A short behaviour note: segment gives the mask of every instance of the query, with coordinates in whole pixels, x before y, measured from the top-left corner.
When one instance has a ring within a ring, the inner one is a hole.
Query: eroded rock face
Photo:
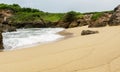
[[[94,21],[95,20],[91,20],[89,26],[87,27],[106,27],[104,26],[108,25],[108,21],[109,21],[112,14],[113,13],[104,13],[101,17]]]
[[[2,32],[9,32],[16,31],[16,28],[12,26],[1,24],[0,23],[0,28]]]
[[[59,21],[56,25],[56,27],[68,28],[69,28],[70,22]]]
[[[9,22],[8,19],[13,15],[13,11],[9,9],[0,9],[0,23],[8,23]]]
[[[120,25],[120,5],[118,5],[114,10],[113,14],[110,19],[109,22],[110,27],[111,26]]]
[[[0,50],[5,48],[3,46],[3,41],[2,32],[0,30]]]

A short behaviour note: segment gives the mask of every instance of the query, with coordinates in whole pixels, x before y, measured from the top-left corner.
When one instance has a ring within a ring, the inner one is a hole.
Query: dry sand
[[[74,33],[74,37],[73,37],[59,41],[52,43],[41,45],[25,49],[18,50],[14,51],[6,52],[1,52],[0,55],[0,72],[120,72],[120,26],[115,26],[113,27],[94,28],[92,28],[88,30],[98,30],[99,32],[99,34],[95,34],[91,35],[83,36],[80,35],[81,31],[84,30],[88,29],[89,28],[85,27],[80,27],[68,29],[65,31],[72,33]]]

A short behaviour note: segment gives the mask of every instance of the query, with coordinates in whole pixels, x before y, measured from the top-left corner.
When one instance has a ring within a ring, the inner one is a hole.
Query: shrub
[[[96,20],[102,16],[103,14],[103,12],[95,12],[91,18],[92,20]]]
[[[64,17],[63,20],[63,21],[68,22],[70,22],[76,19],[77,18],[77,14],[79,14],[73,11],[69,11],[71,12],[67,12]]]

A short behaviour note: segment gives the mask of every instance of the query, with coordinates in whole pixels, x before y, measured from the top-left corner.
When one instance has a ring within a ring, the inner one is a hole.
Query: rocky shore
[[[1,22],[4,26],[3,30],[4,28],[4,30],[9,29],[6,31],[12,31],[10,30],[14,31],[16,27],[17,28],[42,28],[53,27],[51,28],[57,27],[68,28],[79,27],[83,26],[88,25],[88,27],[103,27],[107,25],[113,26],[114,25],[120,25],[120,5],[119,5],[112,11],[98,12],[99,13],[95,12],[86,13],[82,14],[82,17],[77,18],[66,21],[61,19],[55,22],[49,21],[44,20],[44,19],[39,16],[38,16],[40,20],[38,21],[29,21],[17,22],[14,24],[12,20],[11,21],[10,17],[14,16],[14,12],[13,11],[8,9],[7,11],[6,9],[0,10],[0,24]],[[69,18],[73,16],[72,15],[70,16],[69,17]],[[7,25],[7,28],[4,27]]]
[[[114,11],[107,12],[103,12],[97,15],[101,15],[97,18],[93,18],[95,17],[94,14],[95,13],[85,13],[82,17],[82,18],[73,19],[69,21],[60,20],[56,22],[45,21],[45,20],[40,17],[40,20],[36,22],[22,22],[14,24],[12,24],[12,22],[9,18],[13,16],[14,16],[14,12],[12,10],[6,9],[0,10],[0,30],[1,28],[0,37],[0,48],[3,48],[2,37],[2,32],[11,31],[15,31],[17,27],[18,28],[45,28],[50,27],[54,28],[57,27],[68,28],[79,27],[87,25],[89,25],[87,26],[91,28],[96,27],[94,28],[99,27],[105,27],[106,25],[113,26],[120,25],[120,5],[118,5],[114,10]]]
[[[3,46],[3,41],[2,32],[0,30],[0,50],[5,48]]]

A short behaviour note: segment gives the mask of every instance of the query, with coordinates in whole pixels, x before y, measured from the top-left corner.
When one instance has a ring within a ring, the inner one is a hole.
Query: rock
[[[0,28],[2,31],[3,32],[9,32],[16,31],[16,28],[12,26],[0,24]]]
[[[88,30],[83,30],[81,33],[81,35],[87,35],[99,33],[98,31],[94,31]]]
[[[108,22],[112,14],[113,13],[104,13],[101,17],[96,20],[91,20],[90,25],[89,23],[88,27],[104,27],[109,24],[108,23]]]
[[[14,23],[11,25],[17,28],[43,28],[47,26],[42,22],[40,21],[38,22],[26,22]]]
[[[80,26],[84,26],[89,24],[89,21],[88,21],[83,18],[79,19],[78,18],[77,22],[79,25]]]
[[[0,30],[0,50],[5,48],[3,46],[3,41],[2,32]]]
[[[14,12],[10,9],[0,9],[0,23],[6,23],[4,24],[8,23],[8,19],[12,16]]]
[[[69,28],[70,22],[59,21],[56,26],[57,27],[68,28]]]
[[[109,25],[112,26],[120,25],[120,5],[118,5],[114,10],[113,14],[110,19],[109,21]]]
[[[70,23],[69,28],[71,28],[79,26],[79,23],[76,21],[74,21]]]
[[[105,27],[107,24],[107,22],[99,22],[97,21],[88,25],[89,28],[98,27]]]

